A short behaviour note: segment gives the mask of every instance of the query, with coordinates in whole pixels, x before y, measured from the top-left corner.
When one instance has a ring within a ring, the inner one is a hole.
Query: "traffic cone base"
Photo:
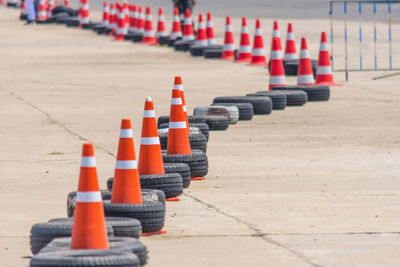
[[[166,234],[168,232],[165,230],[161,230],[156,232],[152,232],[142,233],[141,236],[144,237],[148,236],[159,235]]]
[[[194,181],[198,181],[205,180],[205,177],[192,177],[191,180]]]
[[[172,197],[170,198],[166,198],[166,201],[171,202],[181,201],[180,200],[178,197]]]

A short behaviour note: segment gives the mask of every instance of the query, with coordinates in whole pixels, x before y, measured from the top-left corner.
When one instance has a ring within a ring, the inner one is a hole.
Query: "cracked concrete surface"
[[[398,264],[400,189],[398,161],[400,157],[398,77],[372,81],[373,73],[357,73],[351,75],[351,83],[333,89],[330,102],[308,103],[303,107],[293,107],[231,126],[228,131],[211,133],[208,149],[210,172],[205,182],[193,182],[180,201],[167,204],[166,235],[141,238],[150,250],[149,266],[390,266]],[[212,102],[213,97],[223,95],[239,95],[267,88],[266,70],[225,62],[196,59],[169,49],[114,42],[103,36],[53,25],[26,27],[16,20],[17,11],[0,8],[0,32],[3,37],[0,43],[0,143],[3,151],[0,155],[0,216],[0,266],[27,266],[29,259],[29,230],[33,224],[53,218],[66,216],[66,197],[68,192],[76,190],[82,141],[90,140],[95,144],[100,184],[105,188],[107,178],[113,175],[121,118],[128,117],[133,120],[136,149],[138,153],[141,119],[145,97],[150,94],[155,102],[157,115],[168,114],[173,75],[182,74],[189,109]],[[311,49],[318,47],[318,32],[327,25],[325,20],[311,25],[305,21],[295,21],[300,32],[307,33]],[[217,35],[222,37],[223,18],[215,18]],[[343,77],[337,74],[336,78],[339,82]]]

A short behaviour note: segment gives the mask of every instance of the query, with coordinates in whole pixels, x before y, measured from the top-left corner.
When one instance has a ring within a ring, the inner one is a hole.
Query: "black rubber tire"
[[[174,50],[177,51],[182,51],[184,52],[189,51],[191,44],[192,46],[195,42],[194,40],[186,41],[180,40],[182,41],[176,41],[174,44]]]
[[[65,19],[69,18],[69,15],[66,13],[59,13],[57,14],[52,16],[46,20],[46,23],[56,23],[58,19]]]
[[[191,174],[190,169],[188,165],[184,163],[164,163],[164,167],[165,173],[178,173],[180,174],[182,178],[183,188],[188,188],[190,184],[191,178]]]
[[[107,29],[107,26],[99,25],[97,27],[97,32],[96,30],[97,34],[101,35],[105,33]]]
[[[212,115],[210,116],[205,116],[206,120],[207,125],[208,123],[209,129],[210,131],[217,130],[224,130],[228,129],[229,125],[229,119],[225,116],[217,116]]]
[[[165,150],[164,152],[163,150],[163,159],[164,163],[184,163],[188,165],[190,169],[192,179],[194,177],[204,177],[208,172],[208,159],[206,154],[199,150],[192,150],[192,154],[186,155],[167,155]]]
[[[205,154],[207,151],[207,141],[208,143],[206,136],[201,133],[197,134],[195,134],[191,133],[189,136],[189,140],[191,148],[192,149],[197,149],[202,150]],[[165,150],[167,149],[168,135],[169,134],[159,134],[161,149]]]
[[[54,222],[52,223],[42,223],[34,224],[31,229],[30,242],[30,247],[32,254],[36,254],[38,252],[55,238],[62,237],[71,237],[72,231],[73,223],[68,223],[62,222],[58,223]],[[111,225],[107,225],[107,232],[109,236],[113,236],[113,228]]]
[[[203,52],[207,50],[214,49],[222,49],[222,46],[220,45],[199,46],[193,45],[191,46],[190,47],[190,51],[191,55],[196,57],[203,56]]]
[[[15,8],[18,8],[18,4],[16,3],[10,3],[12,2],[6,4],[7,7]]]
[[[158,43],[160,46],[165,45],[169,44],[168,43],[168,41],[170,37],[168,36],[162,36],[158,37]]]
[[[330,90],[329,86],[321,85],[311,85],[309,86],[286,86],[274,87],[273,90],[301,90],[307,93],[308,99],[308,101],[328,101],[330,97]]]
[[[206,121],[204,116],[188,116],[189,125],[191,123],[205,123],[205,121]],[[165,123],[169,123],[169,116],[159,116],[157,122],[158,128],[161,124]]]
[[[213,102],[216,103],[251,103],[253,106],[254,114],[270,114],[272,111],[272,100],[268,97],[259,97],[239,96],[227,96],[223,97],[219,97],[215,98]]]
[[[93,27],[94,26],[98,24],[94,24],[90,22],[91,23],[82,24],[81,27],[82,25],[82,29],[92,29]]]
[[[179,41],[183,38],[180,37],[176,39],[173,39],[169,38],[167,42],[168,47],[174,47],[175,42]]]
[[[189,123],[189,127],[194,127],[199,129],[203,135],[205,135],[207,142],[209,139],[209,128],[208,124],[204,123]],[[169,127],[169,123],[163,123],[159,125],[158,129],[164,129]],[[205,117],[204,120],[205,122]]]
[[[144,233],[160,231],[164,225],[165,215],[165,206],[161,202],[157,202],[151,201],[152,202],[145,201],[141,204],[131,204],[115,203],[111,203],[106,199],[103,204],[106,217],[123,217],[134,218],[140,221],[142,226],[142,230]]]
[[[112,249],[108,250],[66,250],[43,253],[40,253],[32,257],[29,267],[83,267],[87,266],[100,267],[106,267],[110,266],[117,267],[139,267],[141,266],[139,258],[135,254],[131,253],[124,249],[120,250]]]
[[[179,173],[169,173],[167,174],[141,175],[140,176],[141,188],[146,189],[153,189],[160,190],[164,192],[165,198],[170,198],[180,196],[183,192],[183,185],[182,178]],[[107,179],[107,187],[112,188],[114,177]]]
[[[132,218],[112,217],[106,217],[106,223],[107,225],[112,227],[113,229],[113,236],[130,237],[134,238],[139,239],[142,231],[141,225],[140,221],[137,220]],[[57,218],[49,220],[48,223],[54,223],[59,224],[63,223],[68,224],[73,224],[73,217],[70,217],[66,218]]]
[[[56,20],[56,24],[61,24],[59,25],[64,24],[65,25],[67,21],[67,19],[70,17],[60,17],[62,18],[57,18]]]
[[[164,192],[163,192],[159,190],[147,189],[142,189],[142,199],[145,201],[158,201],[162,203],[165,207],[165,197]],[[76,191],[75,191],[68,193],[67,202],[67,213],[68,217],[72,217],[74,215],[75,205]],[[111,198],[111,187],[110,190],[102,190],[101,192],[103,201],[106,200],[110,200]],[[112,182],[111,185],[112,187]]]
[[[69,27],[78,27],[80,23],[79,20],[79,18],[75,17],[71,17],[67,19],[66,22],[66,26]]]
[[[114,237],[110,236],[112,237],[108,237],[109,245],[109,249],[115,251],[124,251],[135,254],[139,259],[142,266],[146,264],[148,259],[148,252],[146,246],[140,241],[136,239],[128,237]],[[71,238],[69,237],[59,238],[55,239],[47,246],[40,252],[45,253],[59,251],[63,251],[70,250]]]
[[[254,113],[253,106],[251,103],[214,103],[210,105],[213,106],[237,106],[239,110],[239,120],[251,120],[253,116]]]
[[[141,42],[143,39],[143,34],[141,33],[133,33],[131,39],[132,41],[138,43],[136,42]]]
[[[52,15],[55,15],[59,13],[67,13],[70,17],[74,17],[78,16],[78,11],[73,9],[69,7],[61,6],[56,6],[52,11]]]
[[[285,93],[274,91],[267,91],[264,93],[260,93],[248,94],[245,96],[266,96],[270,97],[273,103],[273,110],[282,110],[286,108],[287,104],[287,96]]]
[[[304,91],[298,90],[273,90],[274,92],[278,92],[285,93],[287,97],[287,106],[301,106],[305,104],[308,100],[308,95]],[[255,94],[263,94],[266,92],[271,92],[269,91],[259,91]]]
[[[133,37],[134,33],[129,33],[125,35],[124,36],[124,40],[127,41],[132,41],[133,39]]]
[[[208,50],[205,50],[203,53],[204,58],[209,59],[221,58],[222,56],[222,54],[223,50],[221,49],[212,49]]]

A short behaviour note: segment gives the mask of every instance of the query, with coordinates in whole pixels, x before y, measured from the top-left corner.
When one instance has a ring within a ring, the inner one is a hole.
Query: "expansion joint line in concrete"
[[[60,127],[66,132],[70,134],[79,138],[79,140],[84,141],[90,142],[94,143],[89,139],[88,139],[73,131],[67,127],[63,124],[54,119],[51,115],[39,107],[28,101],[22,97],[12,92],[8,91],[7,92],[14,97],[25,104],[41,113],[46,116],[49,120]],[[113,153],[109,151],[105,148],[98,146],[94,146],[97,148],[103,151],[109,155],[115,157],[116,157]],[[6,90],[2,89],[5,91],[6,91]]]
[[[301,253],[285,246],[269,237],[254,225],[239,218],[229,214],[225,212],[213,205],[205,202],[187,193],[183,193],[184,195],[189,197],[196,201],[197,202],[202,204],[222,215],[230,218],[241,224],[245,225],[250,229],[255,232],[254,236],[256,236],[271,244],[281,248],[287,251],[293,255],[299,258],[308,264],[315,267],[321,266],[315,263],[314,263],[304,255]]]

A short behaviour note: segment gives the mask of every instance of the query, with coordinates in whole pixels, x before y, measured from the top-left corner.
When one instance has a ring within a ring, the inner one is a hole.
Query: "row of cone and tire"
[[[153,100],[149,97],[146,98],[144,109],[139,158],[137,162],[136,159],[132,127],[130,119],[122,119],[114,177],[109,179],[107,185],[110,190],[100,190],[97,174],[96,163],[93,144],[87,143],[83,144],[78,190],[68,194],[67,206],[69,218],[60,218],[52,219],[45,223],[36,224],[32,227],[30,240],[31,250],[34,255],[31,260],[30,266],[79,266],[89,266],[95,262],[101,266],[142,266],[147,263],[147,248],[137,239],[141,236],[167,233],[163,229],[165,217],[166,201],[179,201],[178,197],[183,191],[183,187],[188,187],[191,180],[203,180],[208,171],[208,162],[207,155],[201,150],[191,149],[189,138],[190,129],[181,77],[175,77],[174,86],[172,93],[168,132],[168,141],[166,151],[161,149]],[[190,171],[184,182],[181,174]],[[120,262],[126,265],[112,265]]]
[[[317,66],[313,68],[308,50],[306,38],[301,39],[300,60],[297,54],[292,23],[288,24],[285,52],[283,54],[278,22],[274,20],[270,58],[270,63],[266,59],[260,20],[256,19],[253,47],[251,47],[250,38],[246,18],[242,17],[242,26],[240,38],[240,46],[238,50],[235,49],[234,38],[230,16],[226,17],[225,37],[223,46],[216,44],[211,13],[207,13],[207,21],[205,25],[202,14],[199,14],[198,28],[195,35],[190,11],[186,10],[184,22],[182,27],[178,9],[174,8],[174,13],[171,32],[168,37],[166,30],[163,9],[159,8],[156,32],[153,28],[151,8],[147,6],[144,14],[142,6],[126,3],[109,3],[104,0],[103,21],[97,24],[92,24],[90,20],[90,12],[88,0],[81,0],[77,18],[66,18],[62,10],[56,16],[71,26],[86,28],[92,28],[99,33],[106,33],[114,36],[117,41],[130,40],[151,45],[161,45],[166,44],[174,46],[176,50],[190,51],[195,56],[203,56],[247,63],[252,66],[259,65],[267,66],[270,72],[269,89],[275,86],[286,86],[285,75],[298,75],[297,85],[339,85],[333,81],[333,76],[325,31],[321,36],[320,55]],[[49,18],[45,14],[51,14],[54,7],[54,0],[40,0],[38,21],[45,21]],[[23,2],[21,8],[21,17],[25,14]],[[63,5],[67,7],[71,4],[66,0]],[[294,64],[294,70],[285,67]],[[47,10],[48,12],[43,12],[43,16],[40,15],[40,10]],[[315,68],[315,80],[313,70]]]

